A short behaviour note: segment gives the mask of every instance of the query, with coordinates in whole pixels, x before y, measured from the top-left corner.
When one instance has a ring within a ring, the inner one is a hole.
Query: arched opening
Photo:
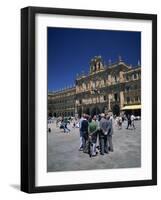
[[[107,106],[104,106],[103,108],[102,106],[101,113],[103,113],[107,114],[108,112]]]
[[[112,107],[113,116],[114,115],[119,116],[120,114],[120,106],[116,104]]]
[[[84,113],[90,115],[90,110],[91,109],[88,108],[84,109]]]
[[[79,119],[81,117],[82,113],[82,108],[80,108],[78,109],[78,113]]]
[[[92,116],[96,115],[100,114],[100,111],[98,107],[97,106],[95,107],[91,110],[91,116],[94,117]]]

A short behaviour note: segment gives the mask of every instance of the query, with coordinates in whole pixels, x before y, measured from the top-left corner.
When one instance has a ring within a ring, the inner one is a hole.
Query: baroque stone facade
[[[117,62],[113,63],[109,61],[108,65],[103,64],[102,56],[95,56],[90,63],[90,71],[87,75],[83,74],[76,77],[75,83],[75,87],[65,89],[57,92],[48,93],[48,113],[55,116],[61,116],[59,115],[70,116],[81,115],[82,113],[86,113],[91,115],[98,114],[104,112],[106,113],[114,110],[116,107],[120,110],[133,109],[132,105],[135,105],[135,110],[140,110],[141,106],[141,67],[138,62],[138,66],[133,67],[128,65],[119,57]]]

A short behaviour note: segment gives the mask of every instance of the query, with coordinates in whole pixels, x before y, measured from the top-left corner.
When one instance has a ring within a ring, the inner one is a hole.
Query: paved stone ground
[[[73,128],[69,126],[71,130],[70,134],[63,133],[63,130],[56,127],[55,122],[52,126],[52,130],[51,133],[48,133],[48,147],[47,151],[48,155],[47,170],[48,172],[61,171],[87,170],[102,169],[126,168],[135,168],[141,166],[141,121],[135,121],[136,130],[129,130],[125,129],[126,127],[126,121],[123,125],[122,129],[120,131],[115,125],[114,128],[113,142],[114,148],[114,152],[109,152],[111,153],[103,155],[98,154],[98,156],[90,158],[88,154],[83,153],[82,151],[78,151],[79,145],[79,128]]]

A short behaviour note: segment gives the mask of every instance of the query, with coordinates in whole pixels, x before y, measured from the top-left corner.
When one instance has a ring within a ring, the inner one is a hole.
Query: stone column
[[[121,71],[120,70],[119,77],[120,82],[123,82],[124,81],[123,72]]]
[[[111,94],[109,94],[108,97],[108,110],[111,110]]]
[[[110,73],[108,76],[108,84],[111,85],[112,80],[111,75]]]
[[[120,109],[122,109],[124,105],[124,95],[123,91],[120,91]]]
[[[74,113],[73,113],[75,117],[78,117],[78,105],[76,100],[74,108]]]

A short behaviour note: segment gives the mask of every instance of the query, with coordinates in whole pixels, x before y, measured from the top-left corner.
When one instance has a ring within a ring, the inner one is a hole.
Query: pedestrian
[[[119,117],[115,117],[115,125],[119,130]]]
[[[69,133],[70,131],[71,130],[67,127],[68,123],[70,123],[66,117],[64,120],[64,124],[65,132]]]
[[[88,153],[87,145],[88,135],[88,119],[87,121],[88,118],[86,114],[85,114],[81,122],[80,133],[81,131],[82,139],[82,145],[83,151],[84,153]]]
[[[100,124],[101,116],[99,113],[98,118],[97,120],[96,118],[97,128],[97,133],[96,146],[96,152],[99,153],[100,147],[100,143],[99,139],[100,133]]]
[[[110,116],[107,116],[108,125],[106,126],[108,127],[107,130],[107,149],[112,152],[114,151],[112,139],[113,132],[113,128],[112,119],[111,121]]]
[[[63,116],[62,118],[60,126],[61,127],[59,128],[64,130],[64,133],[69,133],[70,131],[70,130],[67,126],[67,121]]]
[[[113,125],[113,118],[114,120],[112,113],[110,116],[110,119]]]
[[[48,132],[50,133],[51,132],[51,128],[48,128]]]
[[[91,139],[92,147],[92,154],[90,155],[95,156],[96,156],[96,144],[97,138],[98,124],[96,121],[96,116],[94,116],[92,120],[92,118],[89,119],[88,130],[88,136],[90,141]]]
[[[130,114],[128,114],[127,119],[127,128],[126,129],[130,128],[128,127],[131,126],[131,118]]]
[[[103,155],[105,154],[103,153],[108,153],[107,140],[107,136],[109,123],[106,118],[104,113],[102,113],[101,116],[100,125],[99,123],[100,131],[99,135],[100,147],[100,154]]]
[[[56,121],[56,127],[59,127],[59,123],[61,123],[63,118],[59,117],[58,117]]]
[[[76,124],[74,120],[73,124],[73,128],[75,128]]]
[[[122,129],[122,117],[120,115],[118,118],[118,129]]]
[[[135,130],[135,125],[134,120],[135,122],[135,117],[132,113],[131,118],[131,125]]]
[[[77,123],[78,128],[79,127],[80,137],[80,142],[79,151],[83,151],[83,141],[82,140],[83,134],[81,130],[83,129],[81,129],[82,123],[82,121],[85,120],[85,114],[86,113],[82,114],[82,116],[79,121],[79,126],[78,125]]]

